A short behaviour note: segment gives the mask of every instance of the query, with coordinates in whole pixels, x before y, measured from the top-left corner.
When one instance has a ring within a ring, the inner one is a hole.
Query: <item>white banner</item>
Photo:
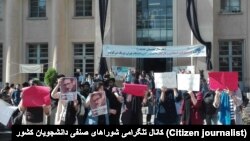
[[[191,72],[193,75],[195,72],[195,67],[193,66],[175,66],[174,68],[173,66],[173,71],[177,73],[187,73]]]
[[[200,89],[200,74],[177,74],[178,86],[178,90],[185,90],[189,91],[190,90],[195,91],[199,91]]]
[[[41,64],[20,64],[19,67],[20,71],[19,69],[20,73],[43,73],[43,65]]]
[[[1,106],[0,111],[0,116],[1,114],[0,118],[0,122],[4,125],[7,126],[9,121],[11,117],[14,112],[18,107],[12,106],[1,99],[0,100],[0,108]]]
[[[206,55],[206,47],[203,45],[183,46],[170,46],[166,47],[156,46],[134,46],[116,45],[103,45],[103,57],[120,58],[169,58],[188,57],[205,57]]]
[[[168,88],[177,88],[176,72],[167,72],[163,73],[154,73],[155,87],[158,88],[162,88],[162,86],[164,86]]]

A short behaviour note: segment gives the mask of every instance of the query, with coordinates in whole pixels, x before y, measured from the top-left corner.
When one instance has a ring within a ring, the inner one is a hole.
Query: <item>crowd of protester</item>
[[[22,87],[20,84],[12,84],[6,83],[1,91],[0,98],[12,105],[17,106],[19,111],[14,120],[14,124],[21,124],[25,125],[32,124],[40,124],[44,125],[49,123],[47,120],[48,116],[51,116],[51,109],[56,107],[56,111],[54,123],[49,124],[62,125],[143,125],[143,117],[142,108],[147,109],[146,116],[146,124],[163,125],[215,125],[219,124],[224,125],[242,125],[242,93],[239,87],[236,91],[224,90],[218,90],[214,91],[209,89],[209,85],[205,78],[201,76],[200,91],[181,91],[176,88],[170,89],[166,86],[159,89],[155,88],[155,84],[153,72],[146,73],[143,70],[141,73],[129,70],[124,78],[124,83],[148,85],[148,90],[143,97],[129,94],[122,91],[122,88],[117,87],[115,78],[113,74],[108,72],[102,76],[99,74],[95,74],[93,78],[90,74],[83,77],[82,75],[78,76],[78,80],[77,99],[74,101],[68,101],[60,98],[61,91],[60,90],[61,81],[64,76],[63,74],[58,75],[57,83],[54,88],[51,88],[51,94],[52,104],[33,108],[23,106],[22,98],[22,88],[40,85],[37,80],[22,83]],[[90,107],[90,93],[101,93],[106,95],[107,114],[95,116]]]

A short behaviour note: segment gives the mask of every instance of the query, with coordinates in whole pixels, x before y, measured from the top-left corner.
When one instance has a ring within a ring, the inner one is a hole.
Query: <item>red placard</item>
[[[49,105],[51,104],[50,93],[50,89],[49,87],[41,86],[32,86],[30,87],[24,88],[23,91],[22,100],[23,98],[23,106],[28,107],[36,107],[41,106],[45,104],[45,105]]]
[[[232,91],[233,91],[237,90],[238,86],[238,72],[210,72],[209,75],[209,81],[210,89],[212,90],[214,90],[221,89],[219,90],[228,89]]]
[[[131,95],[144,97],[145,93],[148,89],[147,85],[135,84],[128,84],[124,83],[124,88],[123,92],[127,94],[131,94]]]

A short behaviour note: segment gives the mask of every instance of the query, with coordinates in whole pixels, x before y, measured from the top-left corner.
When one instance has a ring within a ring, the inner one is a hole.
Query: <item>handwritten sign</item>
[[[41,106],[45,104],[45,105],[49,105],[51,104],[50,93],[50,89],[49,87],[41,86],[32,86],[30,87],[24,88],[23,91],[23,105],[26,107],[34,107]]]
[[[211,90],[214,90],[221,89],[219,90],[228,89],[232,91],[237,90],[238,86],[238,72],[211,72],[207,75],[209,75],[209,85]]]
[[[168,58],[187,57],[205,57],[206,55],[206,47],[203,45],[183,46],[176,47],[172,47],[168,46],[169,47],[145,46],[135,46],[115,45],[104,45],[103,48],[103,57],[122,58]]]
[[[198,74],[177,74],[178,86],[178,90],[185,90],[200,91],[200,75]]]
[[[9,121],[11,117],[14,112],[18,107],[12,106],[1,99],[0,100],[0,108],[1,106],[0,111],[0,116],[1,114],[0,118],[0,122],[4,125],[7,126]]]
[[[156,88],[162,88],[162,86],[164,86],[168,88],[177,88],[177,83],[176,72],[166,72],[164,73],[154,73],[155,85]]]
[[[128,84],[124,83],[124,88],[123,92],[127,94],[130,94],[135,96],[139,96],[143,97],[148,89],[147,85],[133,84]]]

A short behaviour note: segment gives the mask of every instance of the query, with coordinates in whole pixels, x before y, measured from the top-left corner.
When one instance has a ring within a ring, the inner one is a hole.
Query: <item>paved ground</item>
[[[0,125],[0,141],[11,141],[11,130],[7,129],[2,125]]]

